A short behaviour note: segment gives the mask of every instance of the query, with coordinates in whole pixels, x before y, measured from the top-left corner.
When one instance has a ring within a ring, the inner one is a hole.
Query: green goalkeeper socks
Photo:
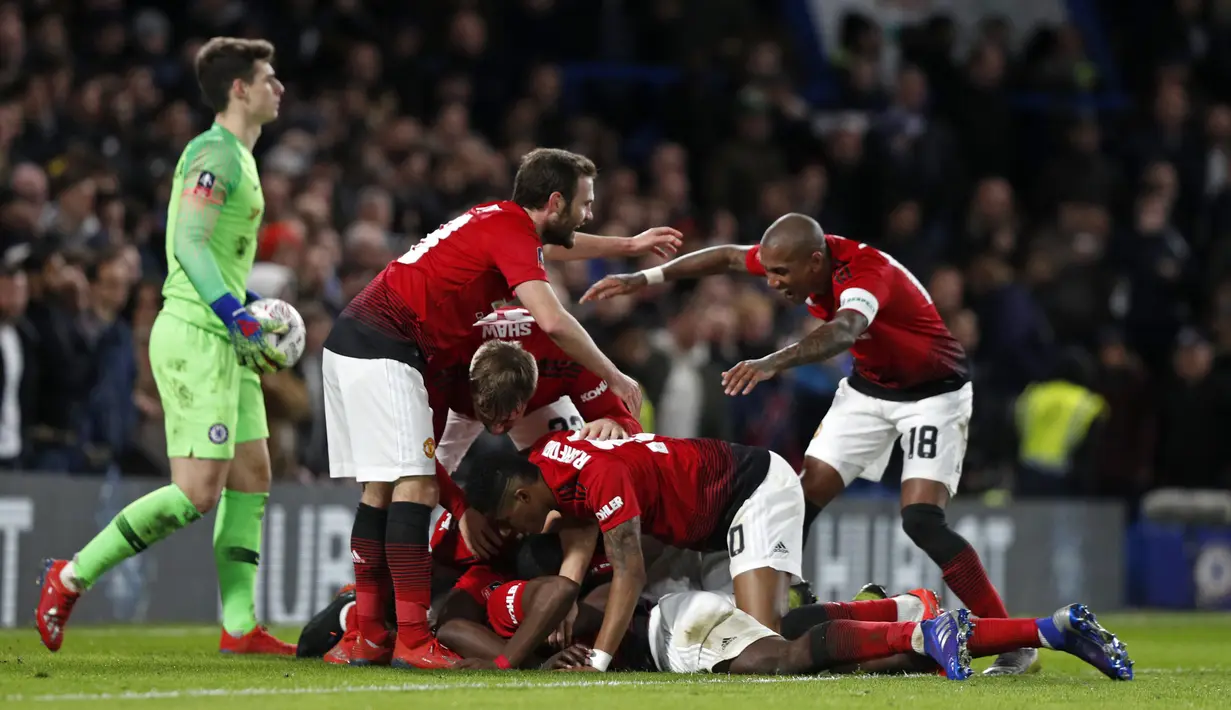
[[[225,489],[218,507],[214,531],[214,551],[223,611],[223,628],[233,635],[246,634],[256,626],[255,609],[255,592],[262,533],[262,521],[269,493],[247,493]]]
[[[87,590],[103,574],[126,559],[139,553],[201,517],[197,509],[178,486],[170,484],[141,497],[127,506],[75,556],[72,565],[74,582]]]

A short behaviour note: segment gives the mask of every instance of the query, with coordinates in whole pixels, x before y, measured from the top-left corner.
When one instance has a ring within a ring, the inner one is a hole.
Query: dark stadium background
[[[296,369],[265,378],[276,478],[304,482],[328,481],[318,356],[334,315],[380,268],[427,231],[476,202],[508,196],[516,159],[535,145],[566,147],[593,157],[601,169],[593,232],[628,235],[665,223],[684,231],[687,248],[756,241],[772,219],[788,211],[807,212],[829,230],[890,252],[927,284],[941,313],[972,356],[977,395],[963,493],[1011,492],[1022,480],[1013,403],[1028,384],[1061,377],[1105,396],[1108,408],[1067,475],[1047,483],[1050,495],[1119,498],[1133,518],[1140,498],[1153,488],[1225,489],[1231,481],[1231,155],[1231,1],[1078,0],[1031,3],[861,0],[835,15],[836,2],[712,0],[266,1],[0,0],[0,395],[0,438],[7,470],[130,477],[165,475],[163,426],[146,350],[165,266],[163,231],[170,173],[184,144],[211,121],[198,99],[190,62],[203,39],[217,35],[265,37],[277,46],[276,71],[287,87],[281,115],[256,146],[268,208],[252,287],[295,303],[309,324],[307,354]],[[710,436],[769,446],[797,462],[849,362],[845,358],[797,370],[735,400],[722,395],[719,374],[732,363],[773,349],[815,323],[752,279],[714,278],[575,310],[619,365],[644,383],[654,430],[674,436]],[[650,265],[648,261],[553,266],[553,284],[572,301],[603,273]],[[1006,14],[970,15],[968,7],[1001,8]]]

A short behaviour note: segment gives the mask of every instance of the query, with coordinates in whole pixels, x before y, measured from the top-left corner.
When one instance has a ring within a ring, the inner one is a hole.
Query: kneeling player
[[[683,440],[644,434],[628,439],[599,442],[572,439],[568,432],[547,436],[532,448],[529,460],[514,456],[490,457],[472,492],[472,504],[507,530],[528,533],[540,531],[549,513],[556,509],[567,518],[597,519],[613,572],[612,592],[589,667],[603,671],[620,644],[646,582],[646,567],[641,545],[641,530],[667,545],[704,551],[728,550],[737,606],[768,627],[777,629],[787,603],[789,586],[801,573],[803,494],[797,475],[786,461],[768,450],[703,439]]]

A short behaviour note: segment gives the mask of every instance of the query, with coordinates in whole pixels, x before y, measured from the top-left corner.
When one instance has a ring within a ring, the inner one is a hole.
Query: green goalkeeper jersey
[[[231,132],[216,123],[187,144],[177,164],[169,206],[166,233],[166,249],[169,271],[163,290],[165,312],[194,325],[225,336],[226,328],[209,305],[230,291],[242,304],[245,300],[246,285],[255,257],[258,234],[264,210],[264,200],[255,159],[249,149]]]

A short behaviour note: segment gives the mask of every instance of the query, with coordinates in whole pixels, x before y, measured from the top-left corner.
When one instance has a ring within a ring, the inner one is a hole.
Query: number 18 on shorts
[[[824,462],[835,468],[848,486],[856,477],[879,482],[888,463],[894,442],[900,438],[903,454],[903,481],[915,478],[936,481],[944,485],[952,496],[956,493],[961,475],[973,402],[973,389],[970,383],[954,391],[915,401],[891,401],[874,398],[857,391],[843,379],[832,405],[807,449],[806,455]]]

